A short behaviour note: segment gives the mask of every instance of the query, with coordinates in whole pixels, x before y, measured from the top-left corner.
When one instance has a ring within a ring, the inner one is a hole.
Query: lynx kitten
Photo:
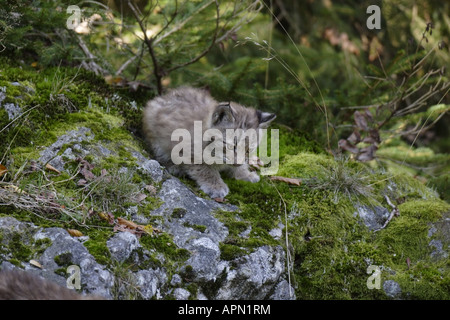
[[[143,128],[145,136],[151,146],[157,160],[173,174],[178,175],[186,175],[197,182],[201,190],[213,198],[223,198],[229,193],[229,189],[222,179],[220,173],[225,172],[236,179],[254,182],[259,182],[258,173],[249,171],[248,160],[248,155],[255,150],[261,139],[261,133],[259,129],[267,128],[277,115],[245,107],[233,102],[220,103],[213,99],[207,91],[189,87],[182,87],[173,90],[148,102],[143,112]],[[190,151],[191,161],[175,164],[172,158],[174,147],[180,142],[173,139],[172,134],[176,129],[182,129],[193,137]],[[225,156],[223,163],[218,162],[209,164],[204,161],[200,164],[194,159],[198,154],[199,149],[195,147],[195,143],[201,144],[201,152],[213,142],[223,144],[223,155],[230,154],[226,152],[227,148],[234,156],[231,161]],[[205,139],[203,135],[207,129],[217,129],[222,133],[220,141]],[[245,145],[245,161],[238,162],[237,149]],[[256,143],[251,143],[246,131],[257,132]],[[195,140],[196,128],[201,124],[201,141]],[[228,135],[229,129],[234,132],[233,136]]]

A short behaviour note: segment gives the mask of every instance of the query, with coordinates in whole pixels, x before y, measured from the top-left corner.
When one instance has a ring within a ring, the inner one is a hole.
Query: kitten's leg
[[[201,165],[191,165],[185,167],[185,171],[188,175],[190,177],[197,182],[201,190],[208,194],[212,198],[224,198],[229,192],[229,188],[223,181],[218,170],[213,167],[209,166]]]
[[[238,180],[250,181],[250,182],[254,183],[259,182],[260,178],[259,175],[255,172],[251,172],[247,164],[243,164],[239,166],[230,166],[229,169],[231,176]]]

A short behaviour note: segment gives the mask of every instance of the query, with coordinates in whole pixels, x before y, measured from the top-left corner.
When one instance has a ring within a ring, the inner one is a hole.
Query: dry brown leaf
[[[74,229],[67,229],[68,233],[72,236],[76,237],[80,237],[84,235],[79,231]]]
[[[135,201],[138,203],[145,199],[147,196],[146,194],[140,193],[135,197]]]
[[[90,181],[95,179],[96,177],[90,170],[85,167],[83,167],[80,171],[80,172],[86,180]]]
[[[38,268],[43,269],[43,267],[38,261],[34,260],[30,260],[29,263],[34,266]]]
[[[87,184],[87,181],[85,179],[81,179],[77,182],[77,186],[83,186]]]
[[[109,212],[107,213],[103,212],[99,212],[98,214],[100,218],[106,221],[110,224],[114,224],[114,216]]]
[[[8,171],[6,167],[4,165],[0,164],[0,177],[5,173]]]
[[[53,171],[59,174],[61,174],[61,172],[57,169],[51,165],[47,163],[45,166],[45,168],[46,168],[51,171]]]
[[[115,225],[113,229],[115,233],[116,232],[119,231],[124,232],[128,232],[140,237],[145,234],[152,234],[154,230],[151,225],[147,226],[139,225],[135,223],[119,217],[118,220],[118,224]]]
[[[137,224],[131,221],[124,219],[120,217],[117,218],[119,224],[122,225],[124,225],[132,229],[136,229],[138,226]]]
[[[300,186],[301,182],[302,183],[301,179],[294,178],[290,178],[278,176],[271,176],[270,179],[272,180],[286,182],[286,183],[295,185]]]

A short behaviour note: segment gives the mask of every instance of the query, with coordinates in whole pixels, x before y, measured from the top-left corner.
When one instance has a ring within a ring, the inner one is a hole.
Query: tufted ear
[[[222,103],[217,106],[212,116],[212,124],[215,126],[226,123],[233,123],[235,120],[234,114],[230,104],[229,102],[227,103]]]
[[[260,128],[267,128],[270,124],[276,117],[276,114],[273,113],[263,112],[259,110],[257,110],[257,114]]]

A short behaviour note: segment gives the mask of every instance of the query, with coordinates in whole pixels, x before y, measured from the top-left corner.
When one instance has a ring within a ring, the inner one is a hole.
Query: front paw
[[[222,199],[226,197],[227,194],[228,196],[229,190],[228,186],[224,183],[223,184],[217,185],[204,185],[200,187],[201,190],[207,194],[213,199],[219,198]]]
[[[248,181],[252,182],[253,183],[259,182],[260,180],[260,176],[255,172],[251,172],[248,177]]]

